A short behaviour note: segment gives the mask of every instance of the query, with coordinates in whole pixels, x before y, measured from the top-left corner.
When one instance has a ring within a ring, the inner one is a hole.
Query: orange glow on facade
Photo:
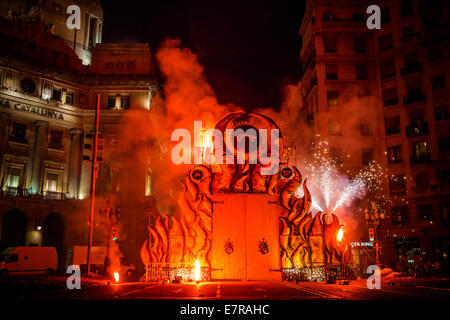
[[[115,282],[118,283],[120,279],[120,277],[119,272],[114,272],[113,276],[114,275]]]
[[[340,242],[342,241],[344,233],[343,228],[344,227],[341,227],[338,232],[337,235],[337,241]]]

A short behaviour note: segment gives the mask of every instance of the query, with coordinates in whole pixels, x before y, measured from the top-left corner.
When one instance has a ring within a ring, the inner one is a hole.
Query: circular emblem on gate
[[[234,248],[233,243],[229,238],[225,243],[224,248],[225,252],[229,255],[233,253],[234,252]]]
[[[288,167],[285,167],[281,169],[280,173],[282,177],[282,178],[287,179],[291,178],[293,174],[293,170],[292,169]]]
[[[201,180],[203,177],[203,172],[201,170],[197,169],[195,169],[194,171],[193,169],[192,175],[193,179],[197,180]]]
[[[268,253],[269,251],[269,245],[267,241],[263,238],[262,241],[259,242],[259,244],[258,248],[259,252],[264,255]]]

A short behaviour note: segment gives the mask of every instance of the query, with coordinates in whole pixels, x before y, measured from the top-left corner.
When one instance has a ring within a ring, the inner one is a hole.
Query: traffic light
[[[112,231],[112,240],[114,241],[118,240],[118,233],[116,228],[113,228]]]
[[[84,149],[82,157],[83,161],[92,161],[93,159],[94,134],[88,132],[85,136],[85,140]],[[99,132],[98,134],[97,141],[97,162],[103,162],[103,154],[104,148],[102,143],[104,139],[103,134]]]
[[[374,228],[369,228],[369,239],[372,243],[375,239],[374,230]]]

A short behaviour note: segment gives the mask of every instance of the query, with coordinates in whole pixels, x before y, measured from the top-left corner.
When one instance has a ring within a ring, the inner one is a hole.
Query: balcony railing
[[[424,91],[417,94],[413,94],[406,96],[404,96],[403,100],[403,104],[405,105],[414,103],[421,102],[425,103],[426,100]]]
[[[413,137],[418,136],[425,135],[429,133],[428,123],[426,122],[425,122],[418,125],[411,125],[406,127],[406,136],[409,137]]]
[[[419,72],[423,72],[423,68],[422,63],[418,62],[414,63],[407,64],[403,69],[402,67],[401,72],[402,76],[404,76],[415,73]]]
[[[30,189],[15,187],[6,186],[4,190],[4,195],[8,197],[28,197],[30,193]]]
[[[413,165],[417,164],[426,163],[430,161],[430,154],[426,153],[428,154],[422,154],[418,155],[410,156],[410,164]]]
[[[45,199],[58,200],[64,200],[68,197],[66,197],[66,193],[61,192],[47,191],[43,191],[42,194],[43,195]]]

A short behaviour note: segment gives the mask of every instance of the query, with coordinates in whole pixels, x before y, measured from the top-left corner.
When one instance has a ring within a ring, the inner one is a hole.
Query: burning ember
[[[337,241],[340,242],[342,241],[344,233],[343,228],[344,227],[341,227],[338,232],[337,235]]]
[[[201,268],[199,260],[197,260],[195,261],[194,278],[196,282],[197,282],[201,280]]]
[[[120,279],[120,277],[119,272],[114,272],[113,274],[115,282],[118,283]]]

